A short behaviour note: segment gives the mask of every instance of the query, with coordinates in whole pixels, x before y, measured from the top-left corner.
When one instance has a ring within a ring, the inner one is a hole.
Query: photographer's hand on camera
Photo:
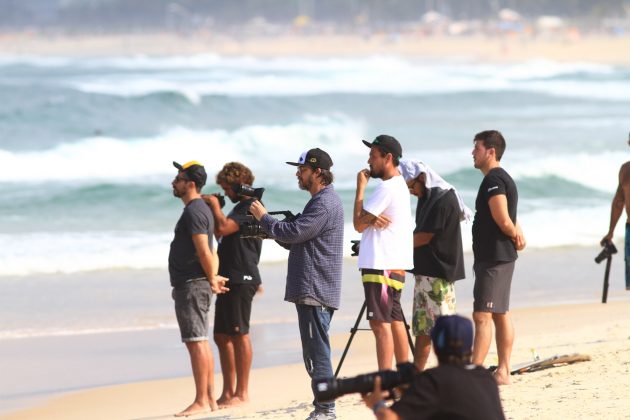
[[[260,221],[265,214],[267,214],[267,211],[260,201],[254,201],[251,205],[249,210],[256,220]]]
[[[378,375],[374,379],[374,388],[372,392],[362,395],[362,398],[366,406],[371,409],[378,418],[388,418],[384,416],[387,412],[392,412],[386,407],[385,401],[389,396],[389,391],[383,391],[381,388],[381,379]]]

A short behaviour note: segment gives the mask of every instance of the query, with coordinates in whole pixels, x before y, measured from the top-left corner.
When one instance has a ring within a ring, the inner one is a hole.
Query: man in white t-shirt
[[[375,336],[378,366],[379,370],[391,369],[394,354],[398,363],[408,361],[407,338],[400,298],[405,278],[405,270],[413,268],[413,236],[414,224],[411,216],[409,191],[406,183],[398,170],[399,161],[402,156],[402,146],[393,136],[380,135],[371,143],[363,139],[364,145],[371,147],[368,162],[370,169],[361,170],[357,176],[357,186],[353,216],[353,223],[356,230],[362,234],[358,262],[361,270],[367,308],[367,318]],[[368,200],[364,201],[364,191],[370,177],[383,179]]]

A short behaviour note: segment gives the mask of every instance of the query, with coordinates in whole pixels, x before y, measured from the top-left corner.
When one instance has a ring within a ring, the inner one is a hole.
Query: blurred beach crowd
[[[353,0],[69,0],[0,0],[0,33],[24,32],[67,35],[143,32],[172,32],[183,36],[223,34],[239,38],[259,36],[356,34],[365,37],[382,34],[389,34],[394,42],[399,35],[432,36],[467,36],[474,35],[564,39],[571,40],[586,34],[625,36],[630,29],[630,3],[626,0],[602,0],[596,2],[585,0]]]

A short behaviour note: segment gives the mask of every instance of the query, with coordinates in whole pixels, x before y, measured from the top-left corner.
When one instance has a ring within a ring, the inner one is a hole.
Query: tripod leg
[[[606,266],[604,279],[603,290],[602,299],[602,303],[606,303],[607,302],[607,298],[609,285],[609,277],[611,265],[612,257],[608,255]]]
[[[337,377],[341,368],[350,346],[356,333],[363,314],[366,309],[366,300],[364,302],[355,323],[353,328],[351,328],[351,334],[345,348],[338,365],[334,374],[335,378]]]
[[[401,315],[403,316],[403,320],[405,327],[409,344],[410,346],[412,355],[415,355],[415,347],[413,343],[412,337],[410,331],[410,327],[405,318],[404,313]]]

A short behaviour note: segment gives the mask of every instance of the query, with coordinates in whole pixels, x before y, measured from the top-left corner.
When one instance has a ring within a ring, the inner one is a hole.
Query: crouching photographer
[[[342,203],[332,184],[333,175],[330,169],[333,163],[329,155],[323,150],[316,148],[303,153],[297,162],[285,162],[290,165],[297,166],[296,175],[300,189],[308,191],[311,197],[301,214],[290,220],[281,221],[271,216],[258,200],[251,205],[250,211],[267,234],[289,248],[288,268],[285,293],[285,301],[294,303],[297,311],[304,363],[307,371],[312,380],[311,385],[314,393],[315,379],[333,376],[328,332],[334,310],[338,309],[340,300],[343,247],[344,219]],[[335,419],[335,403],[314,401],[314,409],[308,419]]]
[[[469,319],[456,315],[447,315],[438,318],[431,332],[431,337],[434,351],[438,360],[438,367],[415,374],[411,384],[399,400],[389,407],[384,400],[387,394],[382,391],[382,379],[378,375],[374,380],[374,391],[363,397],[365,404],[372,409],[377,419],[468,419],[501,420],[505,418],[501,405],[497,383],[490,372],[482,367],[471,364],[471,351],[473,340],[473,330],[472,323]]]

